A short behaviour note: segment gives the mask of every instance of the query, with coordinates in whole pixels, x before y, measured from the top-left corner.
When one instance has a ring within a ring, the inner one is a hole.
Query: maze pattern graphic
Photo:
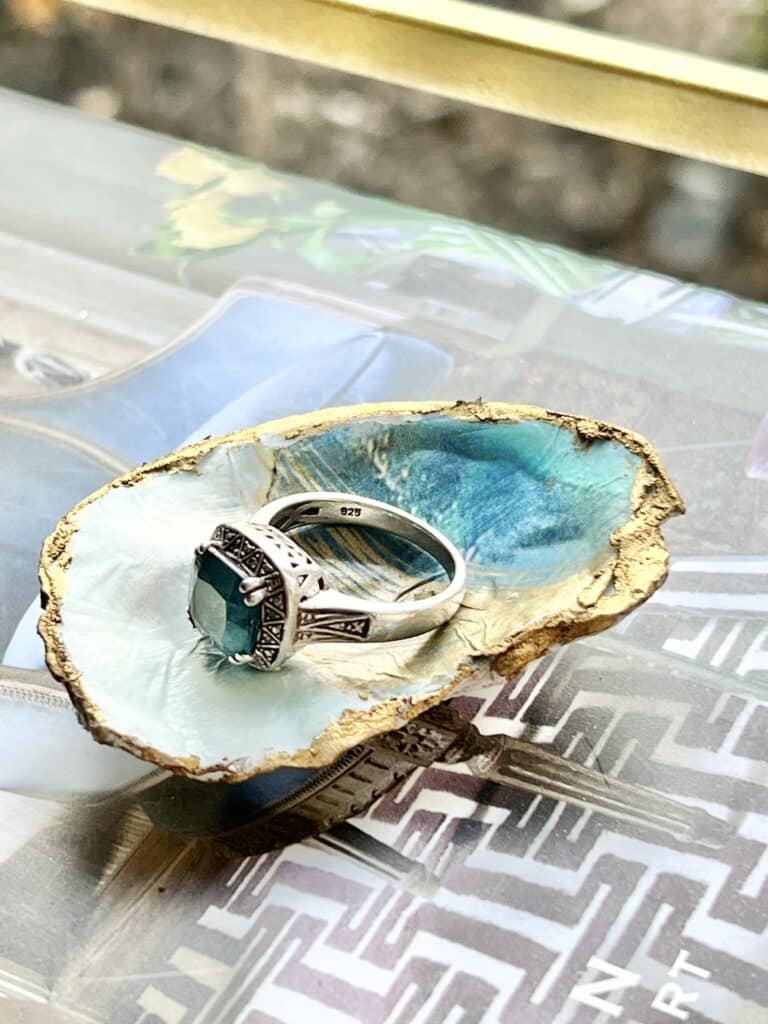
[[[652,606],[626,622],[620,640],[634,652],[633,637],[673,657],[688,642],[688,671],[675,676],[633,664],[631,677],[616,670],[616,650],[601,651],[599,637],[555,652],[500,688],[480,685],[454,703],[484,731],[526,737],[578,762],[599,766],[606,775],[652,787],[729,820],[733,833],[720,849],[691,848],[651,831],[553,800],[489,783],[459,766],[419,769],[378,801],[356,824],[424,869],[421,874],[390,879],[316,841],[222,867],[162,953],[168,970],[136,990],[135,1001],[114,1020],[244,1024],[292,1024],[305,1018],[325,1024],[433,1024],[495,1021],[534,1024],[604,1024],[613,1019],[649,1024],[678,1019],[652,1004],[681,950],[709,977],[688,976],[683,987],[694,999],[683,1007],[691,1024],[768,1021],[768,800],[765,737],[766,709],[756,700],[718,692],[696,680],[696,669],[712,662],[764,681],[765,630],[754,617],[730,620],[728,627],[711,627],[708,610],[675,621]],[[638,983],[603,996],[616,1010],[603,1012],[573,999],[574,986],[602,976],[589,962],[594,956],[639,975]]]
[[[195,265],[207,297],[246,272],[269,279],[289,270],[314,303],[333,292],[392,307],[382,325],[323,327],[323,317],[280,300],[279,331],[260,331],[257,345],[225,303],[216,322],[144,365],[91,390],[92,403],[53,393],[12,413],[44,426],[34,449],[19,429],[5,430],[15,472],[22,463],[38,467],[26,479],[22,514],[8,501],[4,642],[36,593],[33,570],[41,523],[54,507],[48,465],[63,509],[120,468],[171,449],[241,394],[242,369],[261,360],[271,387],[303,356],[303,334],[321,332],[328,348],[318,347],[308,365],[336,356],[332,388],[312,390],[313,402],[370,400],[384,389],[489,397],[589,412],[652,437],[689,504],[690,515],[670,525],[671,549],[688,553],[673,563],[668,585],[614,630],[554,652],[513,681],[483,679],[455,703],[486,734],[507,733],[613,777],[643,785],[728,821],[732,835],[720,849],[685,846],[650,830],[471,775],[461,764],[415,770],[354,823],[362,833],[299,844],[269,855],[227,860],[203,844],[166,835],[121,802],[64,804],[2,793],[4,836],[0,849],[0,1022],[22,1005],[22,1019],[77,1020],[78,1024],[662,1024],[675,1018],[652,1004],[682,949],[706,975],[685,980],[689,1024],[760,1024],[768,1019],[768,704],[758,698],[768,678],[768,541],[759,459],[768,309],[486,229],[380,204],[256,168],[250,177],[218,154],[197,155],[224,174],[252,181],[270,230],[262,226],[239,263]],[[124,190],[122,220],[108,176],[88,182],[93,203],[110,201],[109,253],[138,256],[136,226],[158,220],[154,166],[170,153],[168,142],[131,136],[134,192]],[[275,249],[281,207],[262,197],[264,181],[292,190],[304,213],[333,219],[320,245]],[[574,987],[602,976],[592,958],[633,971],[638,983],[606,994],[608,1010],[585,1006],[574,998]],[[7,96],[1,107],[30,145],[50,135],[50,114]],[[91,155],[123,152],[119,129],[106,123],[93,136]],[[277,301],[259,293],[241,307],[276,324]],[[83,464],[67,445],[87,437],[101,461]],[[73,183],[41,179],[59,206]],[[404,323],[428,325],[424,341],[396,333]],[[78,354],[91,356],[93,337],[77,327]],[[275,362],[275,336],[300,341]],[[82,129],[58,127],[76,146]],[[360,838],[366,833],[382,844],[373,852]]]
[[[659,406],[673,403],[680,420],[703,423],[695,450],[664,456],[693,508],[724,508],[703,546],[695,513],[675,524],[677,549],[690,553],[673,561],[667,585],[614,629],[554,652],[511,681],[483,677],[454,704],[486,734],[502,733],[704,810],[729,823],[731,838],[717,850],[688,846],[637,825],[477,778],[461,765],[417,769],[353,823],[382,844],[376,856],[356,842],[312,841],[246,860],[217,860],[193,842],[163,840],[155,830],[134,843],[133,881],[116,868],[113,897],[84,904],[71,895],[72,877],[50,853],[53,833],[40,834],[0,866],[0,888],[61,871],[61,884],[37,893],[37,921],[49,915],[87,933],[82,956],[69,966],[64,945],[43,934],[39,943],[16,941],[26,924],[2,917],[11,958],[27,966],[33,948],[35,978],[10,980],[36,998],[48,998],[53,977],[57,999],[90,1024],[297,1024],[444,1024],[507,1022],[530,1024],[659,1024],[676,1019],[652,1004],[682,950],[707,976],[685,978],[689,1024],[768,1023],[768,749],[765,743],[768,707],[759,692],[768,680],[768,560],[741,552],[765,550],[765,520],[740,458],[712,461],[719,444],[738,446],[753,431],[752,414],[733,410],[725,431],[721,414],[710,438],[701,402],[632,381],[607,393],[601,375],[539,352],[525,355],[526,400],[577,408],[593,388],[608,419],[626,420],[628,396],[635,396],[634,425],[673,447],[678,440],[671,426],[657,422]],[[610,1013],[576,1001],[573,988],[604,976],[592,958],[634,972],[638,983],[605,994]],[[66,836],[80,863],[93,840],[93,821],[84,816],[77,842]],[[121,823],[104,821],[105,845]]]

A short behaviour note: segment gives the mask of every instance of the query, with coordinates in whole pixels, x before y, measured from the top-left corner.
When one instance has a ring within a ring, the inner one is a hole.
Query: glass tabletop
[[[0,518],[0,1009],[4,1022],[103,1024],[295,1024],[299,1012],[325,1024],[524,1020],[570,1024],[604,1014],[655,1024],[680,987],[703,1019],[725,1024],[768,1020],[764,943],[768,773],[766,769],[768,434],[765,397],[768,311],[764,305],[463,221],[363,196],[191,145],[3,92],[0,119],[13,143],[0,167],[0,324]],[[179,787],[161,787],[150,764],[94,742],[78,725],[65,693],[46,672],[38,636],[36,563],[41,540],[68,506],[124,468],[194,438],[312,407],[425,396],[529,402],[615,421],[652,438],[689,508],[663,528],[672,555],[668,584],[612,630],[557,648],[508,680],[478,670],[453,706],[514,756],[517,779],[498,758],[492,772],[439,762],[407,772],[342,832],[261,855],[239,856],[172,828]],[[641,800],[632,816],[605,808],[625,784],[720,823],[716,837],[681,836],[647,825]],[[573,784],[577,768],[601,780],[601,806]],[[555,764],[570,788],[553,794],[545,775]],[[303,384],[287,393],[279,384],[300,372]],[[617,972],[624,986],[594,990]]]

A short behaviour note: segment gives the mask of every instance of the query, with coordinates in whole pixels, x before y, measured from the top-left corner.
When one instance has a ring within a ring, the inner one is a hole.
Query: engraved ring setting
[[[425,634],[443,625],[458,611],[466,589],[466,565],[459,551],[442,533],[423,520],[389,504],[365,497],[337,492],[312,492],[289,495],[267,503],[249,520],[218,524],[209,541],[196,548],[189,597],[189,616],[194,626],[231,662],[264,670],[277,669],[303,645],[321,642],[387,642]],[[445,572],[448,581],[440,592],[419,600],[375,600],[344,593],[327,585],[322,567],[289,533],[313,525],[367,527],[404,539],[436,560]]]

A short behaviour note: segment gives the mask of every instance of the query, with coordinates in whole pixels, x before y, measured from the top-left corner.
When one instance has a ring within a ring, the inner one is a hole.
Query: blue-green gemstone
[[[210,550],[204,552],[199,558],[192,584],[190,600],[190,612],[195,625],[212,640],[223,653],[229,656],[240,653],[250,655],[253,651],[258,639],[261,621],[261,606],[250,607],[246,605],[239,588],[242,577]]]

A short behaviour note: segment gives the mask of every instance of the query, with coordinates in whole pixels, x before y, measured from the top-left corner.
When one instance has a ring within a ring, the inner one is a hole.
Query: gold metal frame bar
[[[87,0],[89,6],[223,39],[304,60],[625,141],[764,174],[768,174],[768,73],[738,66],[460,0],[103,0]]]

